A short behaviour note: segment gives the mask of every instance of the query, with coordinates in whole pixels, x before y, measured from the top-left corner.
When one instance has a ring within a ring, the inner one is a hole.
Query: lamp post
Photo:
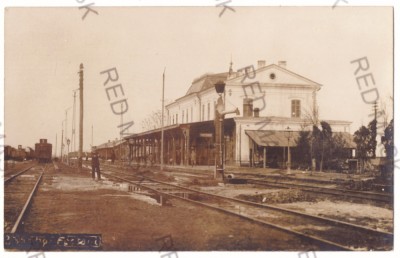
[[[70,139],[67,139],[67,165],[69,165],[69,151]]]
[[[290,140],[292,132],[291,128],[288,126],[285,131],[285,136],[287,137],[288,141],[287,150],[288,148],[287,155],[288,159],[287,164],[287,174],[291,174],[291,162],[290,145]]]
[[[218,145],[216,156],[216,164],[215,173],[214,177],[216,178],[221,176],[224,180],[224,175],[223,152],[223,145],[222,147],[224,137],[223,134],[223,122],[224,116],[222,113],[224,109],[224,104],[222,96],[225,90],[225,83],[221,81],[218,81],[215,85],[215,89],[219,97],[217,101],[217,103],[215,115],[215,140],[217,147]]]

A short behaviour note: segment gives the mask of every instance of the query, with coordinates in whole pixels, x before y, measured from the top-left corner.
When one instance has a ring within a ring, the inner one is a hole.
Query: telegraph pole
[[[61,162],[63,161],[63,137],[64,125],[64,121],[62,121],[62,129],[61,144],[61,149],[60,153],[62,154],[60,154]]]
[[[373,104],[374,119],[377,120],[377,115],[378,105],[376,100]]]
[[[57,132],[56,134],[56,138],[55,149],[55,153],[54,157],[57,157]]]
[[[72,131],[71,140],[73,143],[73,150],[75,153],[76,149],[76,91],[80,89],[77,89],[72,92],[74,92],[73,99],[74,97],[73,106],[73,110],[72,127]]]
[[[120,153],[121,167],[123,166],[123,162],[122,147],[122,128],[124,127],[121,127],[120,136]],[[121,126],[123,123],[123,115],[122,108],[123,106],[121,102]]]
[[[79,79],[80,101],[80,111],[79,130],[79,143],[78,162],[78,172],[80,172],[82,168],[82,162],[83,142],[83,70],[84,68],[82,63],[80,64]]]
[[[68,165],[69,163],[69,145],[68,141],[69,143],[68,136],[68,110],[72,107],[70,107],[65,110],[65,122],[66,120],[65,127],[65,140],[68,146],[66,154],[67,156],[66,161]]]
[[[164,166],[164,98],[165,80],[165,70],[164,68],[163,76],[162,93],[162,109],[161,126],[161,154],[160,156],[161,160],[160,167],[161,171],[163,170]]]

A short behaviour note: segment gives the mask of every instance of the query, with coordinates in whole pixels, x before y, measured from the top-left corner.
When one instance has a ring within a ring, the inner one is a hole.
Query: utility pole
[[[82,162],[83,142],[83,70],[84,68],[82,63],[80,64],[79,79],[80,101],[80,111],[79,130],[79,143],[78,162],[78,172],[80,172],[82,168]]]
[[[72,127],[72,131],[71,140],[73,143],[71,147],[73,146],[73,151],[76,152],[76,91],[80,90],[79,89],[75,89],[73,92],[74,92],[73,99],[74,97],[73,106],[73,110]]]
[[[377,120],[377,113],[378,105],[376,100],[373,105],[374,119]]]
[[[60,153],[62,154],[60,154],[61,162],[63,161],[63,139],[64,125],[64,121],[62,121],[62,129],[61,144],[61,149]]]
[[[123,165],[122,150],[122,128],[124,127],[121,127],[120,134],[120,152],[121,168]],[[123,123],[123,114],[122,110],[123,106],[121,102],[121,126]]]
[[[57,157],[57,132],[56,134],[56,138],[55,149],[55,153],[54,157]]]
[[[69,163],[69,152],[68,133],[67,128],[68,130],[68,110],[72,107],[70,107],[65,110],[65,122],[66,120],[65,127],[65,140],[68,146],[67,151],[67,159],[66,161],[68,165]]]
[[[91,130],[91,145],[93,148],[93,125],[92,123]]]
[[[160,157],[161,159],[160,166],[160,170],[162,171],[164,168],[164,98],[165,80],[165,67],[164,69],[163,76],[162,93],[162,109],[161,126],[161,153]]]

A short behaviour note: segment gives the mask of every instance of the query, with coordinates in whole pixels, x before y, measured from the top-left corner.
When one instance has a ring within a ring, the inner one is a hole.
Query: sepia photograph
[[[235,6],[235,1],[215,1],[214,6],[132,6],[110,7],[100,6],[94,1],[75,1],[75,7],[37,7],[5,6],[4,11],[4,101],[3,196],[3,247],[5,252],[107,252],[111,251],[156,252],[156,256],[178,258],[182,251],[291,251],[298,258],[316,258],[317,251],[394,251],[394,173],[398,151],[394,142],[394,8],[390,6],[353,6],[347,1],[334,1],[328,6]]]

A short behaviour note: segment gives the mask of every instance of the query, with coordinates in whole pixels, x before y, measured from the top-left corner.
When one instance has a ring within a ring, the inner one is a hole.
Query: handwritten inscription
[[[30,250],[100,250],[102,246],[102,238],[101,234],[30,234],[24,233],[18,234],[4,233],[4,248],[7,249]]]

